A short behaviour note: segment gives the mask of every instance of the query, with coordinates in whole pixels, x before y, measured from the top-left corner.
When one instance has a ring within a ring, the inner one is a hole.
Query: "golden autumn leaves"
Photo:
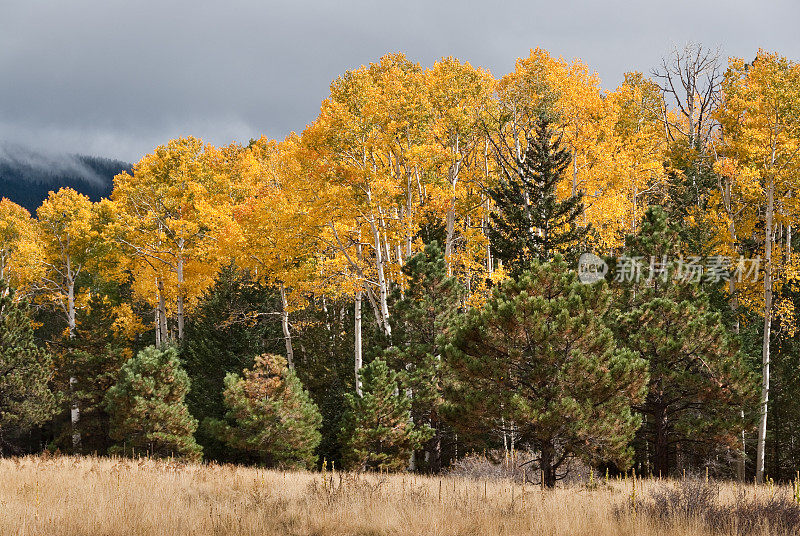
[[[386,55],[376,62],[350,71],[335,79],[317,117],[302,133],[278,142],[262,138],[244,146],[212,147],[193,137],[169,141],[115,179],[112,198],[96,203],[65,189],[44,203],[37,221],[5,199],[0,206],[0,273],[18,287],[39,288],[46,299],[68,305],[70,291],[77,307],[82,306],[79,288],[69,284],[69,272],[87,270],[103,278],[131,277],[135,298],[152,306],[160,341],[182,336],[184,320],[222,265],[233,262],[262,279],[286,288],[288,310],[299,305],[305,295],[332,296],[361,292],[379,325],[389,330],[387,296],[392,285],[405,285],[401,271],[404,261],[422,248],[422,236],[441,241],[450,271],[466,285],[470,304],[482,301],[488,277],[498,276],[485,233],[492,207],[485,191],[497,178],[494,148],[500,143],[522,150],[533,122],[542,112],[552,117],[573,161],[558,190],[562,196],[584,191],[584,221],[595,229],[597,251],[616,252],[626,232],[634,231],[648,204],[664,198],[669,142],[663,124],[681,121],[666,105],[661,88],[640,73],[629,73],[615,91],[602,90],[598,76],[582,60],[567,61],[536,48],[502,79],[455,58],[444,58],[427,69],[399,54]],[[694,222],[717,222],[720,237],[730,236],[724,222],[737,218],[737,233],[750,233],[759,217],[765,176],[785,191],[794,191],[791,157],[799,136],[791,127],[770,122],[774,111],[790,116],[798,101],[788,80],[797,67],[776,55],[761,54],[754,68],[732,59],[723,90],[718,122],[731,135],[713,140],[717,151],[715,169],[721,184],[713,214],[694,214]],[[795,195],[782,195],[776,221],[785,226],[798,213]],[[771,143],[782,147],[775,164],[765,165]],[[720,252],[728,254],[734,240],[720,240]],[[63,272],[60,285],[43,284]],[[722,207],[727,198],[731,217]],[[51,214],[63,214],[61,224]]]

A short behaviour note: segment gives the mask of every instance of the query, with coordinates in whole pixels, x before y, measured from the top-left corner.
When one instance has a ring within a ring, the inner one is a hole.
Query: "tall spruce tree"
[[[503,262],[512,273],[519,273],[535,260],[545,262],[552,259],[557,252],[572,257],[575,248],[587,234],[590,228],[579,225],[578,221],[583,212],[583,193],[579,191],[560,201],[555,189],[571,162],[570,150],[561,147],[561,137],[557,136],[548,118],[542,114],[528,140],[524,152],[518,153],[516,148],[495,145],[498,164],[501,174],[497,185],[487,190],[495,205],[488,231],[489,240],[495,257]]]
[[[414,423],[429,425],[435,432],[432,438],[423,445],[422,457],[416,465],[418,469],[426,469],[437,472],[442,468],[443,442],[448,434],[440,414],[440,409],[443,402],[442,389],[446,372],[442,359],[443,341],[447,337],[452,318],[459,310],[462,293],[457,278],[447,276],[447,268],[442,250],[435,241],[426,245],[425,249],[407,260],[402,269],[408,284],[404,293],[395,304],[393,311],[393,339],[396,344],[385,352],[385,358],[390,367],[401,372],[401,384],[411,393],[411,413]]]
[[[345,466],[353,470],[362,471],[368,470],[391,471],[401,470],[407,466],[411,453],[418,448],[432,436],[432,431],[427,424],[416,425],[411,418],[411,401],[400,385],[398,373],[390,369],[383,359],[375,359],[362,369],[362,396],[352,393],[347,393],[347,407],[341,431],[342,455]]]
[[[321,437],[319,430],[322,420],[319,410],[292,370],[288,368],[286,359],[277,355],[264,354],[256,357],[254,368],[244,371],[243,377],[233,373],[228,374],[225,379],[224,403],[227,411],[224,419],[209,419],[203,424],[215,435],[232,448],[249,454],[256,461],[270,467],[287,466],[307,468],[313,466],[316,460],[315,450],[320,443]]]
[[[198,462],[202,455],[202,448],[195,442],[194,435],[197,428],[197,421],[190,414],[185,402],[190,383],[188,376],[181,366],[176,349],[172,347],[160,348],[148,347],[126,362],[120,370],[117,382],[110,388],[105,397],[107,410],[110,416],[110,436],[119,443],[113,450],[125,454],[136,451],[156,457],[177,457]]]
[[[7,448],[6,439],[9,434],[29,429],[45,422],[55,413],[56,406],[54,396],[48,386],[52,368],[51,357],[35,343],[32,319],[25,304],[15,300],[14,292],[0,278],[0,455]]]
[[[517,278],[503,281],[483,308],[472,310],[457,322],[453,338],[446,348],[447,359],[455,379],[448,389],[449,417],[467,435],[514,424],[508,431],[517,434],[519,445],[539,452],[537,464],[541,471],[543,484],[550,488],[565,474],[566,462],[575,455],[589,462],[613,461],[623,468],[631,462],[630,441],[641,422],[630,406],[643,400],[647,378],[646,363],[630,350],[617,348],[611,332],[604,323],[604,316],[609,307],[610,293],[605,282],[582,285],[559,256],[551,263],[534,263]]]

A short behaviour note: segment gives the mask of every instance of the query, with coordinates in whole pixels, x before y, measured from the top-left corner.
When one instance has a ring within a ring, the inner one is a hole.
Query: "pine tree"
[[[276,352],[283,349],[279,318],[264,311],[275,311],[281,307],[277,293],[231,267],[225,267],[217,276],[214,286],[204,295],[193,316],[186,320],[186,338],[180,350],[182,363],[191,381],[192,388],[187,396],[186,401],[192,415],[201,423],[208,419],[222,419],[226,411],[223,394],[226,374],[232,373],[241,375],[258,354]],[[235,453],[216,437],[209,434],[206,427],[202,426],[197,430],[196,439],[203,448],[204,458],[218,461],[233,462],[241,461],[234,457]]]
[[[276,355],[264,354],[256,357],[254,368],[244,371],[244,377],[231,373],[225,377],[224,403],[227,411],[224,419],[209,419],[205,423],[212,433],[233,448],[251,454],[256,460],[270,467],[280,466],[311,467],[316,461],[315,450],[321,439],[319,430],[322,420],[319,410],[292,370],[288,368],[286,359]]]
[[[637,435],[635,445],[639,462],[656,474],[669,475],[677,466],[677,452],[681,452],[683,462],[700,464],[723,451],[739,451],[741,430],[753,422],[750,415],[743,419],[741,410],[753,404],[757,387],[753,373],[721,313],[714,309],[711,298],[719,298],[719,287],[725,282],[695,281],[689,267],[690,259],[680,256],[685,249],[681,228],[669,219],[666,211],[658,206],[651,206],[644,215],[637,234],[626,237],[629,263],[640,263],[637,269],[626,268],[633,278],[615,282],[616,298],[608,316],[608,323],[614,330],[619,346],[636,352],[647,361],[650,373],[647,398],[635,408],[643,417],[643,424]],[[724,298],[718,306],[728,312]],[[696,257],[693,262],[702,268],[702,260]]]
[[[581,284],[559,255],[552,263],[534,263],[516,279],[505,279],[482,309],[474,309],[457,322],[452,340],[445,349],[455,380],[448,390],[450,419],[467,434],[477,434],[488,429],[503,429],[518,436],[517,445],[539,451],[538,463],[545,486],[552,487],[564,472],[564,462],[576,455],[587,461],[612,460],[622,468],[630,463],[629,442],[641,422],[630,406],[643,400],[647,378],[646,363],[629,350],[617,348],[610,329],[604,324],[603,317],[609,306],[610,294],[604,281],[589,285]]]
[[[355,470],[398,471],[407,466],[411,453],[432,436],[432,430],[426,425],[415,425],[411,419],[411,402],[404,390],[400,389],[398,373],[390,369],[382,359],[376,359],[362,369],[362,397],[351,393],[347,394],[347,408],[341,433],[343,448],[343,460],[346,467]]]
[[[394,306],[393,325],[393,338],[397,345],[390,348],[384,353],[387,364],[395,370],[402,370],[401,383],[411,394],[411,413],[414,423],[427,424],[435,431],[435,435],[424,445],[426,467],[435,472],[440,471],[442,464],[442,445],[446,430],[440,415],[440,407],[443,403],[442,392],[445,372],[442,359],[442,341],[447,335],[451,320],[460,308],[461,290],[457,279],[447,276],[447,267],[443,253],[436,242],[431,242],[423,251],[408,259],[403,268],[403,272],[407,279],[407,289]]]
[[[496,209],[491,215],[488,235],[495,257],[499,259],[514,273],[522,272],[534,259],[545,263],[557,253],[567,254],[586,237],[589,229],[576,223],[583,212],[583,194],[580,190],[563,200],[558,199],[556,189],[571,161],[569,150],[561,147],[561,137],[557,137],[548,119],[543,114],[537,122],[535,130],[528,139],[524,153],[520,154],[514,149],[495,147],[501,174],[498,184],[488,190]]]
[[[116,381],[119,370],[126,360],[132,356],[129,334],[120,329],[121,311],[132,312],[120,299],[118,290],[107,284],[103,286],[103,293],[93,294],[78,312],[74,338],[58,342],[61,350],[54,358],[55,364],[54,387],[75,401],[80,409],[80,420],[75,423],[62,419],[57,419],[55,424],[56,436],[52,445],[66,452],[92,452],[105,453],[112,445],[109,436],[109,417],[105,407],[104,398],[108,390]],[[80,434],[80,448],[76,450],[72,440],[74,433]],[[92,281],[94,288],[102,287],[96,281]]]
[[[51,357],[35,344],[32,320],[25,304],[15,300],[14,292],[7,287],[4,281],[0,279],[0,455],[3,451],[5,442],[4,437],[13,431],[26,430],[43,423],[55,413],[55,398],[48,386],[52,371]]]
[[[710,311],[707,298],[698,289],[693,298],[654,297],[640,306],[622,312],[614,324],[620,345],[638,353],[648,364],[650,375],[647,398],[635,408],[645,418],[639,434],[644,441],[648,455],[639,459],[647,459],[653,473],[667,476],[676,466],[676,454],[679,450],[687,461],[705,462],[705,458],[728,449],[739,450],[739,435],[746,424],[740,416],[740,409],[755,401],[757,381],[742,360],[718,313]]]
[[[202,457],[202,449],[195,441],[193,435],[197,428],[197,421],[190,414],[184,400],[190,386],[188,375],[181,367],[175,347],[158,348],[148,347],[140,352],[122,366],[116,383],[105,396],[107,410],[110,416],[110,436],[119,443],[113,451],[127,453],[137,450],[155,457],[178,457],[197,462]]]

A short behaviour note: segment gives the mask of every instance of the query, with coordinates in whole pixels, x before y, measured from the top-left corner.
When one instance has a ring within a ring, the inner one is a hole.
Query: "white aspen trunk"
[[[363,288],[359,286],[355,294],[354,311],[354,361],[355,383],[356,391],[358,396],[362,396],[362,386],[360,372],[363,365],[362,342],[362,308]],[[362,257],[361,237],[361,233],[359,229],[359,238],[357,246],[357,255],[360,261]],[[360,285],[364,285],[363,280]]]
[[[426,191],[426,187],[422,184],[418,168],[415,164],[414,171],[415,176],[420,202],[419,200],[420,205],[424,205],[426,197],[427,192]]]
[[[489,239],[490,206],[488,196],[485,203],[486,207],[486,211],[484,217],[483,223],[483,227],[484,235],[486,239],[486,265],[487,275],[491,276],[493,272],[493,262],[492,258],[491,245]]]
[[[184,324],[185,320],[184,307],[184,290],[183,286],[184,280],[184,263],[182,254],[178,256],[177,269],[178,288],[177,297],[177,318],[178,340],[182,342],[184,335]],[[181,238],[180,246],[182,247],[183,242]]]
[[[505,421],[504,417],[501,417],[502,436],[503,438],[504,451],[506,460],[508,459],[509,452],[509,448],[507,432]]]
[[[281,282],[280,287],[281,306],[282,304],[281,316],[282,326],[285,344],[287,359],[287,363],[290,370],[294,370],[294,358],[292,340],[289,324],[289,318],[288,303],[286,295],[285,285]]]
[[[328,354],[331,359],[333,359],[334,337],[333,331],[330,318],[329,310],[327,304],[327,299],[323,294],[322,299],[322,307],[325,320],[326,331],[328,342]]]
[[[406,236],[406,258],[410,258],[412,253],[412,236],[411,227],[413,208],[413,200],[412,179],[410,171],[407,175],[407,191]]]
[[[155,336],[156,347],[160,347],[162,343],[161,338],[159,309],[157,305],[154,309]]]
[[[382,317],[379,304],[376,302],[373,294],[369,288],[362,287],[367,283],[365,279],[362,279],[361,283],[362,297],[365,292],[370,303],[372,311],[376,321],[376,325],[382,328]],[[358,241],[356,246],[357,250],[357,257],[359,261],[363,261],[361,238],[361,230],[358,231]],[[363,274],[358,273],[363,277]]]
[[[159,311],[158,316],[159,324],[158,328],[161,334],[160,338],[161,344],[165,344],[169,342],[169,335],[167,329],[166,307],[165,303],[163,282],[160,277],[157,278],[158,298],[158,307]]]
[[[489,235],[489,227],[491,206],[488,194],[485,199],[485,211],[483,225],[484,223],[483,231],[486,238],[486,262],[487,274],[491,276],[493,269],[493,264],[490,243],[488,239]],[[486,184],[488,184],[489,178],[489,143],[488,139],[485,143],[484,152],[484,172]]]
[[[75,396],[75,392],[77,381],[77,377],[71,376],[69,380],[70,392],[72,398],[71,413],[70,411],[72,434],[72,444],[73,448],[76,452],[80,450],[81,444],[81,435],[78,429],[78,425],[80,420],[80,409]]]
[[[68,331],[68,336],[70,339],[74,338],[76,325],[75,300],[74,289],[75,285],[74,278],[69,257],[67,257],[66,267],[67,273],[67,309]]]
[[[373,241],[375,256],[375,263],[378,277],[379,295],[379,309],[376,313],[378,317],[379,323],[385,335],[390,338],[391,336],[391,328],[388,321],[389,317],[388,306],[388,289],[385,275],[384,262],[380,232],[374,211],[369,217],[370,228],[373,235]],[[372,207],[372,196],[371,187],[367,186],[365,193],[370,204]],[[377,210],[380,216],[382,209],[378,205]],[[360,241],[359,243],[359,259],[360,257]]]
[[[416,451],[412,450],[409,458],[408,469],[409,471],[413,472],[417,470],[417,460]],[[413,400],[414,394],[412,388],[406,388],[406,396],[411,400]],[[412,425],[415,423],[413,415],[410,415],[409,421],[410,421]]]
[[[66,267],[67,271],[67,305],[68,339],[74,339],[76,326],[75,300],[74,291],[75,284],[71,264],[71,259],[67,257]],[[81,436],[78,429],[80,418],[80,409],[75,392],[77,383],[77,379],[74,375],[69,378],[70,395],[72,400],[71,405],[70,418],[72,433],[72,446],[75,451],[79,451],[81,444]]]
[[[392,240],[396,260],[399,265],[402,265],[404,262],[402,247],[402,240]],[[400,208],[396,207],[394,209],[394,219],[397,223],[398,227],[402,226],[403,214],[403,207],[401,206]]]
[[[447,264],[448,276],[452,276],[452,262],[451,258],[453,247],[454,237],[456,193],[457,186],[460,168],[460,161],[458,160],[459,142],[459,138],[457,135],[453,149],[453,153],[456,160],[450,167],[449,172],[449,181],[451,189],[451,197],[446,216],[446,221],[445,258]]]
[[[75,306],[74,287],[74,282],[70,281],[68,283],[67,307],[68,325],[68,336],[70,339],[74,338],[76,326]]]
[[[745,430],[743,429],[741,433],[741,450],[739,458],[737,461],[737,479],[741,482],[745,482],[746,470],[746,439]],[[744,410],[741,410],[740,415],[743,422],[745,418],[745,414]]]
[[[10,282],[5,280],[5,269],[6,265],[9,261],[5,253],[0,256],[0,281],[5,281],[6,285],[3,291],[2,295],[3,297],[7,296],[10,292]]]
[[[381,243],[379,230],[373,216],[370,220],[370,224],[374,240],[375,260],[378,278],[379,292],[379,303],[382,327],[385,335],[391,337],[391,327],[389,323],[388,298],[388,292],[384,269],[384,263],[381,251],[382,248]]]
[[[354,319],[354,358],[355,380],[355,385],[358,396],[362,396],[362,387],[360,375],[360,371],[363,363],[362,356],[362,290],[360,289],[355,292]]]
[[[452,276],[452,259],[451,259],[453,247],[454,235],[455,213],[454,204],[455,200],[453,199],[446,215],[446,227],[445,254],[445,258],[447,265],[448,276]]]
[[[764,320],[762,350],[762,388],[760,402],[760,418],[758,434],[756,465],[756,480],[760,483],[764,482],[765,462],[765,441],[767,429],[767,422],[770,384],[770,343],[773,293],[772,282],[772,256],[773,234],[774,198],[775,181],[773,177],[769,177],[767,187],[767,196],[765,242],[764,293]]]
[[[163,334],[161,328],[161,302],[162,302],[160,289],[161,288],[158,277],[155,278],[157,298],[157,303],[154,308],[154,317],[155,337],[156,347],[160,347],[165,341],[163,339]]]
[[[572,196],[575,196],[577,192],[578,167],[577,164],[577,153],[575,148],[573,148],[572,153],[573,172],[572,175],[572,188],[571,190]]]
[[[385,256],[384,259],[385,264],[390,264],[392,261],[392,249],[389,242],[388,237],[388,233],[386,229],[383,216],[381,219],[381,227],[383,231],[384,247]]]

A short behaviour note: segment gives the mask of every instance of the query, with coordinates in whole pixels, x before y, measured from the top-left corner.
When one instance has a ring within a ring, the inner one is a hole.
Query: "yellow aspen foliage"
[[[16,296],[21,297],[33,282],[41,276],[43,267],[41,245],[38,238],[36,223],[27,209],[3,197],[0,201],[0,279],[6,281],[10,286],[18,291]]]
[[[112,197],[114,218],[109,227],[110,236],[122,247],[133,262],[134,288],[137,296],[156,308],[159,342],[167,342],[175,330],[178,339],[182,339],[185,316],[202,292],[211,285],[224,255],[218,243],[232,226],[231,200],[233,196],[228,174],[215,173],[213,164],[216,153],[197,138],[180,138],[158,148],[135,165],[132,174],[123,173],[115,177]],[[175,313],[175,329],[168,329],[167,320]]]
[[[71,337],[76,327],[76,310],[84,305],[88,294],[79,292],[77,286],[79,277],[93,265],[98,266],[103,254],[103,244],[95,207],[88,197],[69,188],[63,188],[56,192],[52,192],[37,210],[37,229],[42,250],[42,263],[43,273],[35,284],[35,289],[39,297],[53,304],[64,313],[68,333]]]

